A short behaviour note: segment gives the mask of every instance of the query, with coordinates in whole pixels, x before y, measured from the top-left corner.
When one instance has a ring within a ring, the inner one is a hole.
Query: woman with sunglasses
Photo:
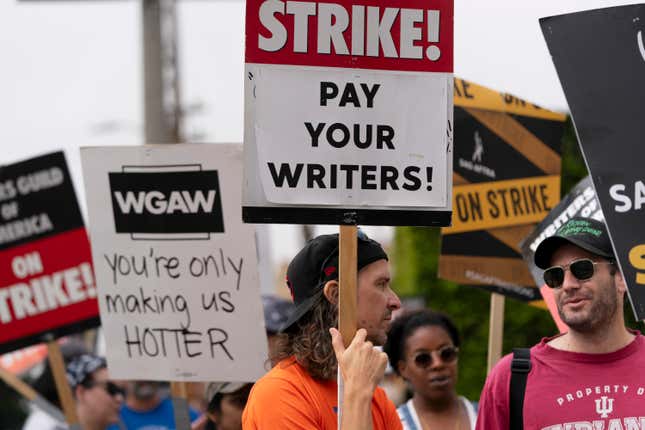
[[[409,401],[398,408],[398,412],[405,430],[470,430],[475,428],[476,412],[471,402],[456,393],[458,358],[460,340],[456,326],[446,315],[429,310],[421,310],[402,315],[393,322],[384,349],[388,356],[392,368],[412,386],[414,393]]]

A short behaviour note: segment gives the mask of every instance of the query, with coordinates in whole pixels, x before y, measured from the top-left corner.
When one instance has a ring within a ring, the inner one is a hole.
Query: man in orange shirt
[[[314,429],[326,430],[337,429],[338,412],[337,393],[337,365],[341,370],[344,385],[341,430],[361,430],[402,429],[393,403],[377,385],[383,375],[388,356],[372,347],[385,342],[393,311],[400,308],[400,301],[390,287],[390,275],[388,258],[380,245],[359,231],[357,260],[358,282],[357,320],[359,329],[349,347],[345,349],[337,328],[338,314],[338,235],[322,235],[311,240],[292,260],[287,271],[287,282],[296,306],[294,312],[283,328],[277,354],[280,361],[271,371],[257,382],[252,390],[243,415],[244,430],[295,429],[309,430]]]

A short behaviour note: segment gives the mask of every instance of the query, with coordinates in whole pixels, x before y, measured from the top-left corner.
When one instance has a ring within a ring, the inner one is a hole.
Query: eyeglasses
[[[590,259],[585,258],[576,260],[564,266],[554,266],[549,268],[544,271],[543,278],[547,286],[551,288],[559,288],[563,285],[566,270],[570,270],[574,277],[579,280],[587,280],[593,277],[595,270],[595,265],[600,264],[614,264],[614,261],[600,262],[595,262]]]
[[[439,349],[433,351],[427,352],[422,352],[418,354],[414,357],[414,363],[420,368],[425,369],[433,364],[433,353],[437,353],[439,358],[444,364],[448,364],[454,362],[458,358],[459,348],[452,346],[446,346]]]
[[[109,381],[100,382],[98,381],[90,381],[83,385],[87,388],[100,387],[104,389],[110,396],[114,397],[118,395],[125,397],[126,393],[126,390],[113,382]]]

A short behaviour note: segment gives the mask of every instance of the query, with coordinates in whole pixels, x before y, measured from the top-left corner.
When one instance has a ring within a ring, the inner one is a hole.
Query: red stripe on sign
[[[89,241],[84,227],[18,246],[0,252],[0,343],[11,341],[85,320],[99,315]]]
[[[296,65],[384,70],[453,73],[453,0],[383,0],[376,5],[372,0],[341,0],[331,3],[312,1],[247,0],[246,15],[246,47],[245,62],[250,63]]]

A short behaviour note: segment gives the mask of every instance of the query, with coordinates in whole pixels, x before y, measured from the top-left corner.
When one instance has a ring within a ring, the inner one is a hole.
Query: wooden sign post
[[[489,373],[493,367],[500,359],[502,355],[503,333],[505,298],[504,294],[492,293],[491,296],[490,312],[489,333],[488,353],[487,362],[487,373]]]
[[[69,425],[71,430],[79,430],[81,429],[76,411],[75,403],[71,389],[67,380],[64,361],[62,355],[59,345],[54,339],[47,342],[48,350],[48,358],[56,386],[57,392],[62,406],[66,421]]]
[[[339,328],[343,341],[345,347],[348,347],[354,337],[357,330],[357,225],[341,225],[339,233],[339,299],[338,316]],[[343,396],[344,386],[340,369],[338,369],[338,428],[341,429],[341,423],[343,406]]]
[[[353,225],[341,225],[339,237],[339,283],[340,287],[339,296],[339,328],[345,347],[350,344],[357,330],[357,226]]]

